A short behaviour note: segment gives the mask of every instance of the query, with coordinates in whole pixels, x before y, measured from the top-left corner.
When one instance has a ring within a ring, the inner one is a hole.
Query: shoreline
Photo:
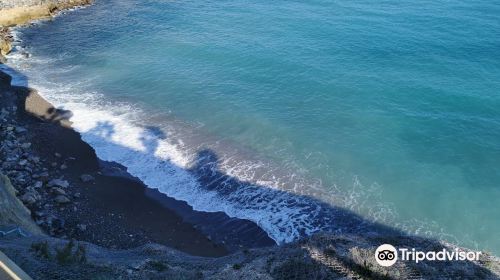
[[[253,222],[231,218],[223,213],[208,213],[195,211],[184,202],[180,202],[146,186],[136,178],[126,172],[125,168],[116,163],[104,163],[98,159],[92,147],[83,141],[79,133],[70,128],[69,121],[58,116],[68,112],[59,112],[32,89],[11,86],[17,94],[25,95],[17,103],[19,120],[12,119],[16,125],[26,131],[23,139],[31,144],[24,151],[32,157],[45,159],[41,165],[46,181],[36,180],[41,176],[32,171],[32,181],[24,177],[24,183],[29,189],[19,189],[19,195],[31,211],[37,223],[52,236],[82,240],[106,247],[123,249],[135,247],[152,242],[166,245],[194,255],[207,256],[221,256],[242,248],[268,246],[276,244]],[[63,182],[55,187],[51,186],[51,180],[58,179]],[[33,182],[42,186],[35,189],[28,187]],[[225,227],[215,227],[216,224],[232,225]],[[19,180],[14,180],[14,186],[19,185]],[[87,176],[89,181],[85,182],[82,176]],[[54,114],[43,113],[55,110]],[[35,167],[26,163],[30,169]],[[15,95],[8,99],[16,99]],[[9,87],[4,84],[3,88]]]
[[[20,198],[29,209],[35,221],[50,237],[34,233],[32,237],[5,239],[0,242],[0,249],[6,252],[30,274],[50,278],[50,273],[44,275],[45,266],[68,278],[83,279],[89,275],[95,276],[95,271],[128,279],[142,279],[162,275],[162,278],[191,275],[187,279],[212,279],[286,279],[290,277],[316,276],[322,278],[406,278],[416,276],[427,278],[440,269],[451,278],[460,276],[493,279],[498,276],[500,262],[492,256],[485,256],[480,262],[448,263],[428,263],[425,267],[403,262],[389,270],[374,264],[373,250],[382,243],[425,249],[450,248],[454,246],[430,239],[407,236],[396,230],[380,225],[371,225],[373,232],[364,232],[316,234],[293,243],[276,246],[263,230],[253,222],[229,217],[222,212],[210,213],[195,211],[187,203],[170,198],[156,190],[147,187],[118,163],[100,161],[92,147],[83,140],[80,134],[71,128],[70,112],[57,109],[34,90],[27,87],[11,86],[11,77],[0,70],[2,148],[2,174],[8,175]],[[75,277],[69,277],[40,256],[33,256],[33,245],[43,241],[56,248],[69,239],[75,239],[88,248],[88,260],[84,263],[66,267]],[[348,224],[364,223],[361,217],[345,212]],[[210,258],[199,258],[177,252],[177,250],[193,255]]]
[[[70,112],[60,112],[34,90],[27,88],[11,87],[26,94],[26,113],[50,123],[40,123],[28,116],[19,108],[23,126],[27,127],[31,147],[36,158],[46,158],[43,170],[63,179],[62,181],[71,185],[71,190],[59,188],[55,191],[62,194],[54,197],[53,193],[39,195],[37,190],[21,190],[20,196],[24,196],[35,220],[49,234],[57,237],[74,238],[111,248],[131,248],[151,242],[160,243],[194,255],[207,256],[221,256],[242,248],[276,245],[254,222],[232,218],[221,212],[210,213],[195,211],[187,203],[176,200],[148,187],[138,179],[127,173],[126,168],[117,163],[106,163],[98,159],[93,148],[83,141],[80,134],[71,128],[71,122],[59,116]],[[46,200],[51,197],[70,201],[52,205],[54,209],[48,210],[42,208],[39,201],[32,202],[33,198],[40,198]],[[91,3],[89,0],[65,2],[50,10],[49,17],[57,11]],[[8,43],[6,54],[10,52],[12,39],[7,28],[3,28],[2,41]],[[24,24],[34,19],[45,18],[32,13],[29,19],[21,21],[15,24]],[[90,175],[91,182],[82,182],[81,175]],[[10,84],[4,83],[11,78],[4,78],[4,82],[0,87],[9,89]],[[46,180],[41,186],[48,184],[50,180]],[[216,226],[219,223],[226,227]]]
[[[92,4],[93,0],[51,0],[31,1],[32,3],[27,2],[20,6],[16,1],[6,0],[0,6],[2,12],[0,15],[0,26],[8,27],[30,23],[31,21],[50,18],[64,10]]]
[[[10,33],[9,27],[29,24],[33,21],[38,20],[49,19],[55,16],[62,11],[85,6],[92,4],[94,0],[56,0],[26,1],[20,4],[15,0],[7,0],[0,2],[0,9],[3,13],[0,13],[0,63],[5,63],[6,59],[5,56],[11,52],[13,39]]]

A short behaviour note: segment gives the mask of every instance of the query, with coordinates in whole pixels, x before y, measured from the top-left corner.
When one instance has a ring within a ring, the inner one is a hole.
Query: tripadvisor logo
[[[382,266],[387,267],[394,265],[396,262],[398,257],[396,248],[393,246],[389,244],[383,244],[378,247],[375,252],[375,258],[378,264]]]
[[[413,261],[417,263],[424,260],[431,261],[478,261],[481,254],[481,252],[465,251],[460,251],[458,248],[452,251],[444,249],[440,251],[418,251],[414,248],[410,249],[402,248],[397,249],[393,246],[389,244],[383,244],[378,247],[375,252],[375,258],[378,264],[382,266],[387,267],[394,265],[397,262],[398,258],[403,261]]]

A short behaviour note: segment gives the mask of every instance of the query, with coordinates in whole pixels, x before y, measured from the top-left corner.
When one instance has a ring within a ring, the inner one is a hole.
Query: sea
[[[393,230],[441,240],[500,255],[500,1],[391,0],[377,1],[319,0],[217,0],[96,0],[95,5],[64,12],[53,19],[14,29],[15,48],[6,67],[15,76],[14,83],[35,88],[54,105],[71,111],[73,126],[94,149],[101,159],[120,163],[147,185],[200,211],[225,212],[228,216],[254,221],[280,245],[319,232],[363,234]]]

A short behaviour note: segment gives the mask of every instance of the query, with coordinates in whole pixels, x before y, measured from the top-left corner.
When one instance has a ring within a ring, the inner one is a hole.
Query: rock
[[[36,156],[31,156],[30,159],[30,161],[34,162],[32,163],[36,163],[40,162],[40,158]]]
[[[9,41],[6,37],[2,36],[0,38],[0,54],[2,57],[8,54],[9,54],[12,49],[12,44],[10,39]]]
[[[23,166],[27,164],[29,162],[25,159],[24,159],[20,161],[19,160],[19,165]]]
[[[53,190],[51,191],[57,195],[66,195],[66,193],[63,189],[56,187],[54,187],[50,190]]]
[[[65,180],[59,179],[52,179],[54,180],[50,180],[47,185],[49,187],[58,187],[65,188],[69,187],[69,182]]]
[[[35,211],[33,214],[35,218],[40,219],[46,216],[47,215],[46,212],[42,211]]]
[[[71,202],[69,198],[64,195],[59,195],[54,199],[56,203],[61,204],[66,204]]]
[[[35,192],[28,192],[26,193],[20,197],[21,201],[24,203],[29,205],[34,204],[40,199],[40,196]]]
[[[23,133],[27,132],[27,129],[26,129],[22,127],[16,127],[15,130],[16,133]]]
[[[78,224],[77,227],[80,231],[85,231],[87,228],[88,227],[84,224]]]
[[[61,170],[64,170],[68,168],[69,167],[65,164],[62,164],[60,167]]]
[[[73,197],[76,198],[80,198],[81,196],[81,194],[80,193],[77,193],[73,194]]]
[[[31,143],[23,143],[21,146],[21,148],[25,149],[29,149],[31,147]]]
[[[47,182],[49,180],[49,176],[48,172],[43,172],[39,174],[38,178],[43,182]]]
[[[26,167],[25,165],[24,170],[30,173],[34,172],[33,171],[32,168],[31,168],[27,166]],[[28,180],[30,180],[29,177]]]
[[[41,188],[43,186],[43,182],[39,181],[35,181],[34,185],[33,183],[33,188]]]
[[[64,228],[65,222],[63,219],[55,217],[52,217],[51,221],[51,225],[54,229],[59,230]]]
[[[54,156],[58,158],[61,158],[61,154],[56,152],[55,154],[54,152]]]
[[[83,182],[87,183],[88,182],[92,182],[96,179],[91,175],[87,174],[84,174],[80,176],[80,180]]]

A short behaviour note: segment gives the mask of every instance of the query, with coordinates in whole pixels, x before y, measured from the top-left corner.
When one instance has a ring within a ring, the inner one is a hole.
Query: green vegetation
[[[70,240],[64,247],[60,248],[55,248],[56,254],[56,259],[59,264],[85,263],[86,261],[86,251],[84,246],[82,245],[78,245],[76,249],[76,250],[73,251],[75,244],[73,240]]]
[[[55,259],[59,264],[63,265],[77,263],[84,263],[87,261],[86,256],[86,250],[84,246],[80,244],[75,248],[75,243],[72,239],[61,248],[55,248],[55,255],[53,256],[50,249],[47,241],[42,242],[38,242],[32,243],[31,247],[31,251],[33,251],[36,256],[50,260]]]
[[[147,262],[147,267],[157,271],[160,272],[167,270],[169,268],[168,265],[163,262],[154,260]]]
[[[36,256],[47,259],[51,259],[51,255],[49,249],[48,242],[46,241],[44,242],[38,242],[32,243],[31,247],[31,251],[33,251],[34,252]]]

